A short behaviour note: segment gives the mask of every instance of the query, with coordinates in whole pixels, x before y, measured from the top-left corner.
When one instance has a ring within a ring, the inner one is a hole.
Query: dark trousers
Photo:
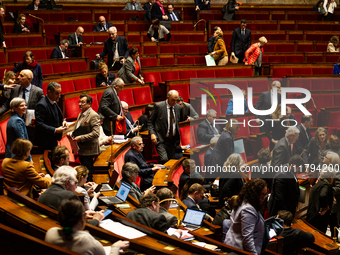
[[[176,158],[175,157],[175,151],[176,145],[174,141],[174,137],[173,139],[170,139],[166,137],[164,141],[165,142],[159,143],[156,146],[157,152],[159,156],[159,163],[163,164],[167,162],[168,160]]]
[[[255,65],[255,76],[260,76],[261,74],[261,67],[256,67]]]
[[[329,222],[331,233],[331,237],[334,237],[334,227],[335,227],[339,228],[338,213],[331,213]],[[338,231],[335,232],[338,234]]]
[[[324,17],[324,21],[332,21],[333,14],[332,13],[328,13],[327,16]]]
[[[243,59],[244,61],[245,55],[245,54],[246,53],[242,52],[237,55],[236,56],[238,59],[238,63],[240,63],[244,64]]]
[[[92,182],[93,180],[93,167],[95,156],[83,156],[79,155],[79,158],[81,165],[86,166],[89,171],[88,178],[87,177],[87,182]]]

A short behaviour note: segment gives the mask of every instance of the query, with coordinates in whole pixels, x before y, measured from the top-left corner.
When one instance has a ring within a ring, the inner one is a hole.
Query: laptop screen
[[[184,223],[187,223],[200,226],[204,218],[205,214],[205,212],[195,210],[191,209],[187,209],[186,212],[185,216],[183,220]]]
[[[130,190],[132,187],[123,182],[122,182],[120,187],[116,195],[116,197],[122,200],[122,201],[126,201],[126,199],[130,191]]]

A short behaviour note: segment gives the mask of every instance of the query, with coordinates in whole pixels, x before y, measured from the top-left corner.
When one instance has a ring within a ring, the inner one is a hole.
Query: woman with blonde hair
[[[219,66],[223,66],[227,64],[228,62],[228,55],[223,37],[223,32],[221,29],[217,29],[214,33],[213,38],[214,36],[214,41],[212,46],[213,52],[210,53],[210,55],[214,57],[215,61]]]
[[[116,78],[115,74],[111,72],[108,72],[108,67],[104,62],[100,62],[102,63],[99,63],[98,68],[100,72],[100,73],[96,75],[96,87],[107,87],[111,85],[112,83]]]
[[[19,14],[16,22],[14,26],[13,33],[30,33],[29,27],[25,24],[26,22],[26,16],[23,14]]]
[[[327,47],[327,52],[338,52],[340,51],[339,47],[338,49],[337,46],[339,43],[339,36],[333,35],[335,36],[332,36]]]
[[[264,45],[268,43],[267,39],[263,36],[259,38],[259,42],[252,45],[249,48],[245,53],[245,57],[243,61],[245,62],[245,65],[255,65],[255,75],[258,76],[261,74],[262,59],[264,51],[263,50]]]
[[[33,198],[33,185],[46,189],[51,185],[51,176],[37,173],[33,165],[29,162],[25,161],[30,155],[31,150],[33,146],[29,140],[19,138],[14,141],[11,152],[15,156],[12,158],[4,158],[2,165],[2,171],[4,178],[4,184],[6,188],[12,187],[16,187],[20,193]]]
[[[90,210],[94,211],[96,208],[99,202],[98,201],[98,197],[100,196],[100,192],[94,192],[94,188],[96,185],[91,187],[87,190],[86,191],[83,187],[87,180],[88,175],[89,171],[85,166],[80,165],[73,168],[77,171],[77,175],[78,185],[75,191],[79,193],[84,195],[84,206],[86,211]],[[93,197],[91,201],[90,198],[89,194],[92,194],[93,192]]]

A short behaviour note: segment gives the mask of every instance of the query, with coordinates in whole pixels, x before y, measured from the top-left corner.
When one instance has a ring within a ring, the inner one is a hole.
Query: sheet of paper
[[[202,247],[205,247],[206,243],[204,242],[192,242],[192,244]]]
[[[26,114],[26,120],[25,122],[26,126],[29,126],[33,124],[32,121],[34,118],[35,120],[35,110],[29,109],[27,109]]]
[[[205,55],[206,65],[209,66],[216,66],[215,60],[214,57],[213,57],[210,55]]]
[[[128,239],[132,239],[139,238],[145,236],[146,236],[146,234],[131,227],[126,226],[118,222],[114,222],[110,219],[106,219],[102,221],[101,220],[100,227],[101,227],[113,233],[121,236]]]
[[[239,140],[234,141],[234,153],[236,153],[241,154],[245,152],[244,146],[243,139],[239,139]]]

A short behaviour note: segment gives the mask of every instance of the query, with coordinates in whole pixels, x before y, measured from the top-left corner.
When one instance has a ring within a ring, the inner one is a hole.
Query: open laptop
[[[107,205],[124,203],[125,202],[128,195],[132,187],[132,186],[129,185],[123,182],[122,183],[116,195],[117,196],[103,197],[98,198]]]
[[[119,173],[115,170],[113,170],[111,175],[110,180],[108,184],[107,183],[103,183],[102,186],[101,190],[100,190],[101,192],[106,191],[112,191],[114,188],[119,175]]]
[[[201,225],[205,215],[205,212],[191,209],[187,209],[184,218],[182,222],[186,225],[184,227],[190,230],[191,231],[193,231],[201,227]]]

